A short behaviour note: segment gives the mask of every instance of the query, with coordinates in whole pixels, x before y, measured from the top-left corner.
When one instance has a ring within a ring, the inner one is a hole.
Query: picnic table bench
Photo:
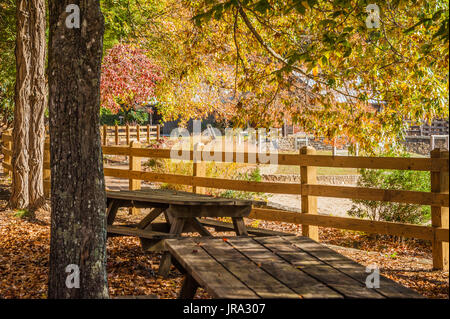
[[[306,237],[286,236],[272,236],[268,237],[233,237],[227,238],[197,237],[170,239],[165,240],[165,244],[174,259],[174,263],[185,275],[179,298],[193,298],[199,286],[203,287],[213,298],[378,298],[422,298],[419,294],[408,288],[404,287],[385,277],[380,276],[379,288],[367,288],[366,281],[368,274],[365,267],[338,253]]]

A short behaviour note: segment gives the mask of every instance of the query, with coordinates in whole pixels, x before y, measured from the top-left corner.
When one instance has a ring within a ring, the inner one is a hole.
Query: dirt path
[[[318,213],[324,215],[330,215],[335,216],[344,217],[348,216],[347,212],[352,206],[352,201],[348,199],[317,197],[318,207]],[[275,208],[292,211],[301,212],[301,195],[296,195],[274,194],[269,199],[268,205]]]

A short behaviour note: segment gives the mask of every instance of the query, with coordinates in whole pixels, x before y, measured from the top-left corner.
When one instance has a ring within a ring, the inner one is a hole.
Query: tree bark
[[[31,46],[30,39],[31,35],[29,32],[31,22],[29,15],[29,0],[16,0],[16,25],[17,29],[16,38],[16,75],[15,98],[13,129],[13,148],[12,165],[13,169],[12,176],[12,191],[10,201],[10,206],[14,209],[24,209],[28,208],[29,200],[28,184],[29,166],[29,143],[30,111],[29,98],[31,86],[30,68],[31,62]]]
[[[48,298],[108,298],[108,291],[106,265],[106,202],[102,154],[99,127],[100,91],[100,71],[102,54],[104,22],[98,0],[49,0],[50,24],[49,57],[49,99],[51,154],[51,203],[52,207],[49,288]],[[66,28],[66,7],[70,4],[79,5],[81,20],[80,28]],[[66,267],[71,264],[78,265],[80,272],[80,288],[67,288],[66,283],[67,276]]]
[[[43,183],[43,165],[44,153],[45,131],[44,116],[46,104],[45,58],[46,50],[46,19],[45,0],[34,0],[29,3],[31,8],[30,12],[31,24],[30,22],[31,46],[31,86],[32,90],[30,96],[30,111],[31,117],[30,121],[29,144],[29,209],[34,210],[43,206],[45,202]]]
[[[35,210],[45,203],[43,188],[43,145],[45,137],[44,116],[46,101],[45,72],[45,49],[46,45],[45,32],[46,17],[45,6],[45,0],[16,0],[16,22],[17,26],[16,45],[16,78],[13,132],[13,151],[12,164],[13,168],[12,193],[10,200],[10,206],[14,209],[26,209]]]

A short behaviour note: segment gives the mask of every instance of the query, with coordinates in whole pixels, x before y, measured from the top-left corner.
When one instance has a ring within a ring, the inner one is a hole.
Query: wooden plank
[[[343,295],[346,298],[376,298],[374,299],[384,298],[384,296],[372,289],[370,289],[356,280],[314,257],[299,248],[292,245],[288,245],[284,239],[280,237],[259,237],[254,239],[266,247],[279,256],[288,262],[329,287]]]
[[[104,172],[105,176],[129,179],[136,179],[154,182],[185,185],[195,185],[201,187],[234,190],[269,193],[290,194],[301,194],[301,189],[300,184],[288,183],[258,182],[238,180],[198,177],[175,174],[165,174],[137,171],[131,171],[122,169],[108,168],[104,168]]]
[[[199,220],[204,226],[209,227],[215,228],[216,231],[232,231],[235,229],[233,225],[233,224],[207,218],[203,218]],[[248,233],[252,235],[259,236],[280,236],[287,235],[287,233],[258,228],[250,227],[246,227]]]
[[[262,269],[270,274],[275,278],[304,298],[343,298],[343,296],[328,287],[297,268],[292,267],[292,265],[266,249],[251,238],[230,238],[227,242],[246,256],[255,263]]]
[[[283,239],[322,261],[342,272],[363,284],[364,284],[368,274],[366,271],[366,267],[336,252],[331,249],[320,244],[308,238],[304,237],[286,236]],[[380,288],[375,288],[376,291],[388,298],[423,298],[422,296],[414,291],[395,282],[383,276],[380,276]]]
[[[109,200],[109,202],[107,210],[107,225],[112,225],[116,217],[119,207],[121,207],[121,201],[119,200]]]
[[[248,234],[244,221],[242,217],[233,217],[232,219],[235,231],[238,236],[248,236]]]
[[[202,204],[198,205],[193,205],[189,203],[187,204],[171,204],[172,212],[173,216],[182,217],[244,217],[248,216],[252,208],[250,205],[244,206],[220,205],[222,204],[214,205],[206,205]]]
[[[278,165],[312,166],[319,167],[363,168],[378,169],[393,169],[408,170],[431,171],[439,171],[441,170],[448,171],[449,159],[413,158],[378,157],[340,156],[314,155],[282,154],[278,154]],[[241,163],[264,164],[266,161],[260,161],[257,153],[239,152],[221,152],[221,158],[217,158],[219,162],[230,162]],[[168,149],[160,149],[156,150],[150,149],[141,149],[136,156],[144,157],[163,158],[175,158],[176,156]],[[193,160],[193,150],[184,152],[187,156],[183,160]],[[114,150],[118,152],[126,151],[117,149],[107,149]],[[113,155],[122,155],[120,154],[110,154]]]
[[[11,134],[7,134],[7,132],[3,132],[2,135],[2,137],[3,141],[12,142],[13,142],[12,135],[11,136],[12,132]]]
[[[153,208],[151,212],[148,214],[138,223],[137,228],[144,229],[149,228],[147,229],[151,229],[151,222],[154,220],[163,213],[165,209],[159,208]]]
[[[158,239],[173,238],[174,236],[170,234],[166,233],[159,232],[135,228],[124,226],[113,225],[109,225],[108,227],[107,225],[107,230],[108,234],[115,235],[127,236],[144,238],[149,239]]]
[[[307,193],[302,190],[301,203],[301,210],[302,214],[317,215],[317,198]],[[317,184],[316,171],[316,167],[310,166],[300,166],[300,175],[302,187],[308,184]],[[319,240],[318,227],[310,225],[302,225],[302,235],[307,236],[317,241]],[[314,155],[316,152],[314,148],[305,146],[300,149],[300,155]]]
[[[323,227],[361,231],[371,233],[391,235],[428,240],[434,239],[434,232],[436,232],[441,240],[448,240],[449,236],[449,229],[439,228],[434,229],[433,227],[417,225],[379,221],[375,221],[362,219],[320,215],[310,215],[273,209],[253,208],[248,217],[251,218],[272,221],[280,221],[290,223],[315,225]]]
[[[172,255],[181,265],[201,286],[205,288],[212,297],[224,299],[232,298],[241,299],[255,299],[259,298],[256,294],[241,282],[219,263],[208,254],[190,238],[183,238],[185,239],[165,240],[166,246]]]
[[[12,150],[5,148],[7,147],[2,146],[1,149],[3,154],[12,157],[13,153]]]
[[[212,256],[230,272],[262,298],[301,298],[301,296],[280,282],[260,268],[239,252],[221,239],[209,239],[195,238],[194,241],[200,244],[205,251]]]
[[[212,236],[212,234],[201,224],[197,218],[191,218],[190,220],[189,218],[189,223],[200,235],[205,236]]]
[[[130,155],[130,151],[129,147],[115,146],[103,146],[103,154],[106,155],[111,155],[128,156]]]
[[[344,186],[320,185],[302,185],[301,194],[305,194],[323,197],[345,198],[354,199],[380,201],[404,203],[423,205],[435,205],[449,207],[449,200],[448,195],[436,193],[415,191],[398,190],[380,189]]]
[[[139,201],[151,203],[182,205],[190,205],[195,206],[199,205],[230,206],[249,206],[253,204],[253,201],[233,199],[200,195],[184,192],[180,192],[169,190],[143,190],[139,191],[107,191],[107,198],[128,200],[129,201]]]
[[[141,158],[134,156],[129,156],[129,169],[130,171],[135,170],[140,171],[141,169]],[[141,188],[141,180],[135,180],[130,178],[129,181],[129,190],[131,191],[140,190]],[[137,141],[132,141],[130,145],[130,149],[136,148],[140,149],[141,147],[139,140]],[[130,213],[133,215],[139,214],[140,210],[139,208],[135,207],[130,207]]]
[[[433,268],[438,269],[449,270],[449,246],[448,242],[439,241],[436,236],[432,241]],[[436,195],[440,195],[445,196],[448,201],[449,195],[449,172],[441,170],[440,172],[431,172],[431,191]],[[449,228],[449,210],[448,205],[438,205],[431,205],[431,210],[432,228]],[[439,149],[431,150],[431,157],[434,159],[449,159],[449,151],[442,151]]]
[[[181,299],[193,299],[197,290],[199,286],[198,284],[193,277],[189,274],[187,274],[183,282],[179,297]]]
[[[342,186],[320,185],[303,185],[295,183],[256,182],[237,180],[223,179],[170,174],[163,174],[147,172],[108,168],[104,168],[105,176],[111,176],[121,178],[161,182],[172,184],[191,185],[213,188],[256,192],[305,195],[325,197],[345,198],[367,200],[395,202],[425,205],[435,205],[449,207],[449,198],[444,194],[413,191],[376,189]]]
[[[159,267],[159,275],[164,276],[162,277],[167,277],[170,271],[170,267],[172,263],[171,261],[171,257],[170,253],[166,252],[165,252],[161,258],[160,264]],[[170,230],[170,234],[177,236],[181,234],[183,230],[186,220],[185,218],[173,218],[173,219]],[[170,207],[167,213],[170,214]]]
[[[428,158],[407,158],[385,157],[365,157],[353,156],[349,157],[345,156],[310,155],[309,155],[300,155],[298,165],[305,166],[331,167],[352,168],[388,169],[410,170],[427,171],[439,171],[441,168],[448,171],[448,159],[438,159],[436,160]]]
[[[13,168],[11,167],[13,166],[5,162],[2,162],[3,169],[4,168],[8,169],[7,170],[12,172]]]

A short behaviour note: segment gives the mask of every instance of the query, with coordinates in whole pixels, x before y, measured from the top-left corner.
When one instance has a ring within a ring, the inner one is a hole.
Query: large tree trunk
[[[45,131],[44,116],[46,104],[45,62],[46,44],[46,36],[45,32],[46,24],[45,0],[33,0],[29,3],[31,8],[30,13],[31,22],[30,27],[30,34],[32,34],[31,43],[31,80],[30,109],[31,113],[29,139],[29,207],[33,210],[45,205],[45,199],[43,185],[43,168]]]
[[[29,164],[29,144],[30,112],[29,97],[31,86],[30,66],[31,64],[31,47],[29,30],[31,22],[29,14],[29,0],[16,0],[16,25],[17,29],[16,40],[16,75],[15,100],[13,130],[13,148],[12,165],[13,169],[12,180],[12,192],[10,200],[10,204],[13,209],[24,209],[28,208],[29,200],[28,186]]]
[[[51,226],[51,241],[49,287],[48,298],[108,298],[108,292],[106,266],[106,201],[99,127],[100,91],[100,72],[102,52],[104,23],[98,0],[49,0],[50,22],[49,65],[49,94],[51,161],[51,203],[52,207]],[[66,28],[66,7],[70,4],[79,5],[81,17],[80,29]],[[67,288],[66,283],[67,274],[66,267],[73,264],[78,265],[80,273],[80,288]]]
[[[15,209],[29,209],[33,210],[42,206],[45,202],[43,187],[43,145],[45,136],[44,115],[46,101],[45,78],[45,49],[46,45],[45,32],[46,19],[45,14],[45,0],[16,0],[16,7],[17,32],[16,39],[16,80],[13,137],[13,151],[12,164],[13,168],[12,193],[10,200],[11,207]]]

